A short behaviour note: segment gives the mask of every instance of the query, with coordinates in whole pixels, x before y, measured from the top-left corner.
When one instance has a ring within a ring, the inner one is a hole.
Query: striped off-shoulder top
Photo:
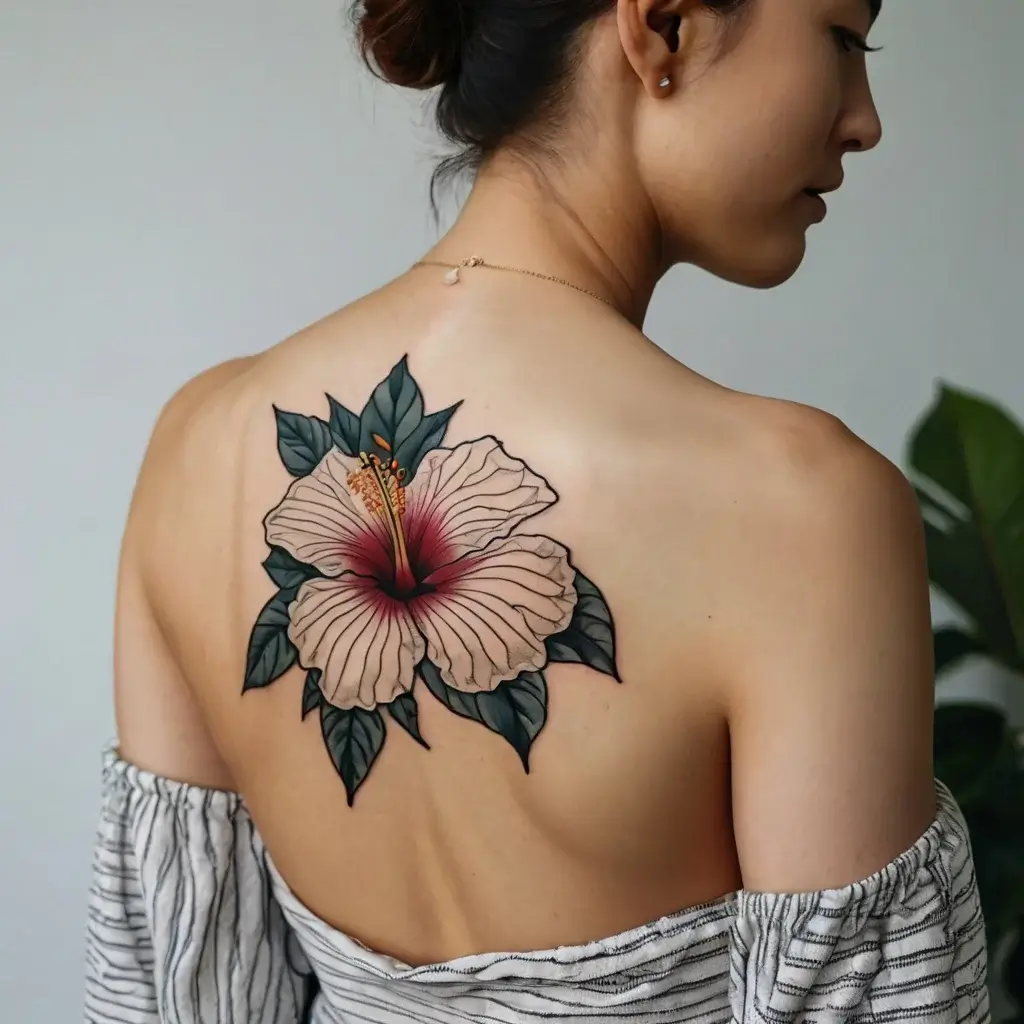
[[[989,1020],[985,936],[967,827],[952,794],[936,779],[937,817],[912,846],[872,876],[841,888],[792,894],[741,891],[585,945],[526,952],[486,953],[415,967],[373,951],[319,919],[296,898],[276,870],[240,796],[171,781],[128,765],[110,748],[105,756],[103,808],[95,852],[87,931],[85,1019],[96,1024],[290,1024],[301,1021],[323,1024],[546,1024],[581,1021],[623,1024],[821,1024],[843,1022],[983,1022]]]

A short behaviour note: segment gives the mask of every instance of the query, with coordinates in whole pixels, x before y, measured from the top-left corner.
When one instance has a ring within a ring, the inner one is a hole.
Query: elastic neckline
[[[224,805],[233,812],[244,804],[242,795],[235,791],[205,787],[160,775],[136,765],[121,758],[116,742],[111,740],[103,750],[102,761],[102,772],[105,785],[122,785],[135,792],[158,797],[179,804],[210,806],[211,802]]]

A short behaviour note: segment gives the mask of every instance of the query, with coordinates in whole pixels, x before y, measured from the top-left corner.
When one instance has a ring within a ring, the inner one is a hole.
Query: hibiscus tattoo
[[[568,549],[556,540],[525,528],[529,520],[559,500],[551,485],[489,436],[444,448],[444,434],[459,404],[425,416],[422,396],[404,358],[376,388],[359,417],[328,395],[330,420],[275,409],[280,457],[295,481],[263,522],[270,553],[263,566],[279,589],[260,612],[250,638],[243,692],[266,686],[297,664],[306,671],[302,716],[318,709],[327,750],[346,788],[349,806],[384,745],[385,713],[422,745],[414,686],[418,680],[449,709],[498,733],[514,747],[528,773],[530,748],[547,719],[547,685],[542,669],[550,662],[579,662],[618,679],[611,612],[597,587],[572,565]]]

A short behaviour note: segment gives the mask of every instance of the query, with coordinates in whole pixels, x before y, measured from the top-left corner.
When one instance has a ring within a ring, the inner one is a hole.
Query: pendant
[[[446,272],[444,279],[445,284],[449,285],[453,285],[458,283],[460,279],[460,268],[457,265]]]

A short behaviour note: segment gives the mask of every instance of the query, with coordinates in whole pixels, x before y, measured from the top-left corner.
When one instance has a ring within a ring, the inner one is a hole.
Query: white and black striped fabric
[[[591,1024],[837,1024],[841,1022],[988,1022],[985,936],[968,834],[960,810],[946,787],[936,779],[938,810],[934,822],[911,848],[866,880],[839,889],[799,894],[736,893],[597,942],[537,952],[475,955],[415,968],[370,950],[317,918],[297,900],[277,873],[240,797],[158,778],[118,759],[112,748],[104,762],[104,805],[97,840],[88,920],[85,1019],[92,1024],[412,1024],[553,1024],[585,1021]]]

